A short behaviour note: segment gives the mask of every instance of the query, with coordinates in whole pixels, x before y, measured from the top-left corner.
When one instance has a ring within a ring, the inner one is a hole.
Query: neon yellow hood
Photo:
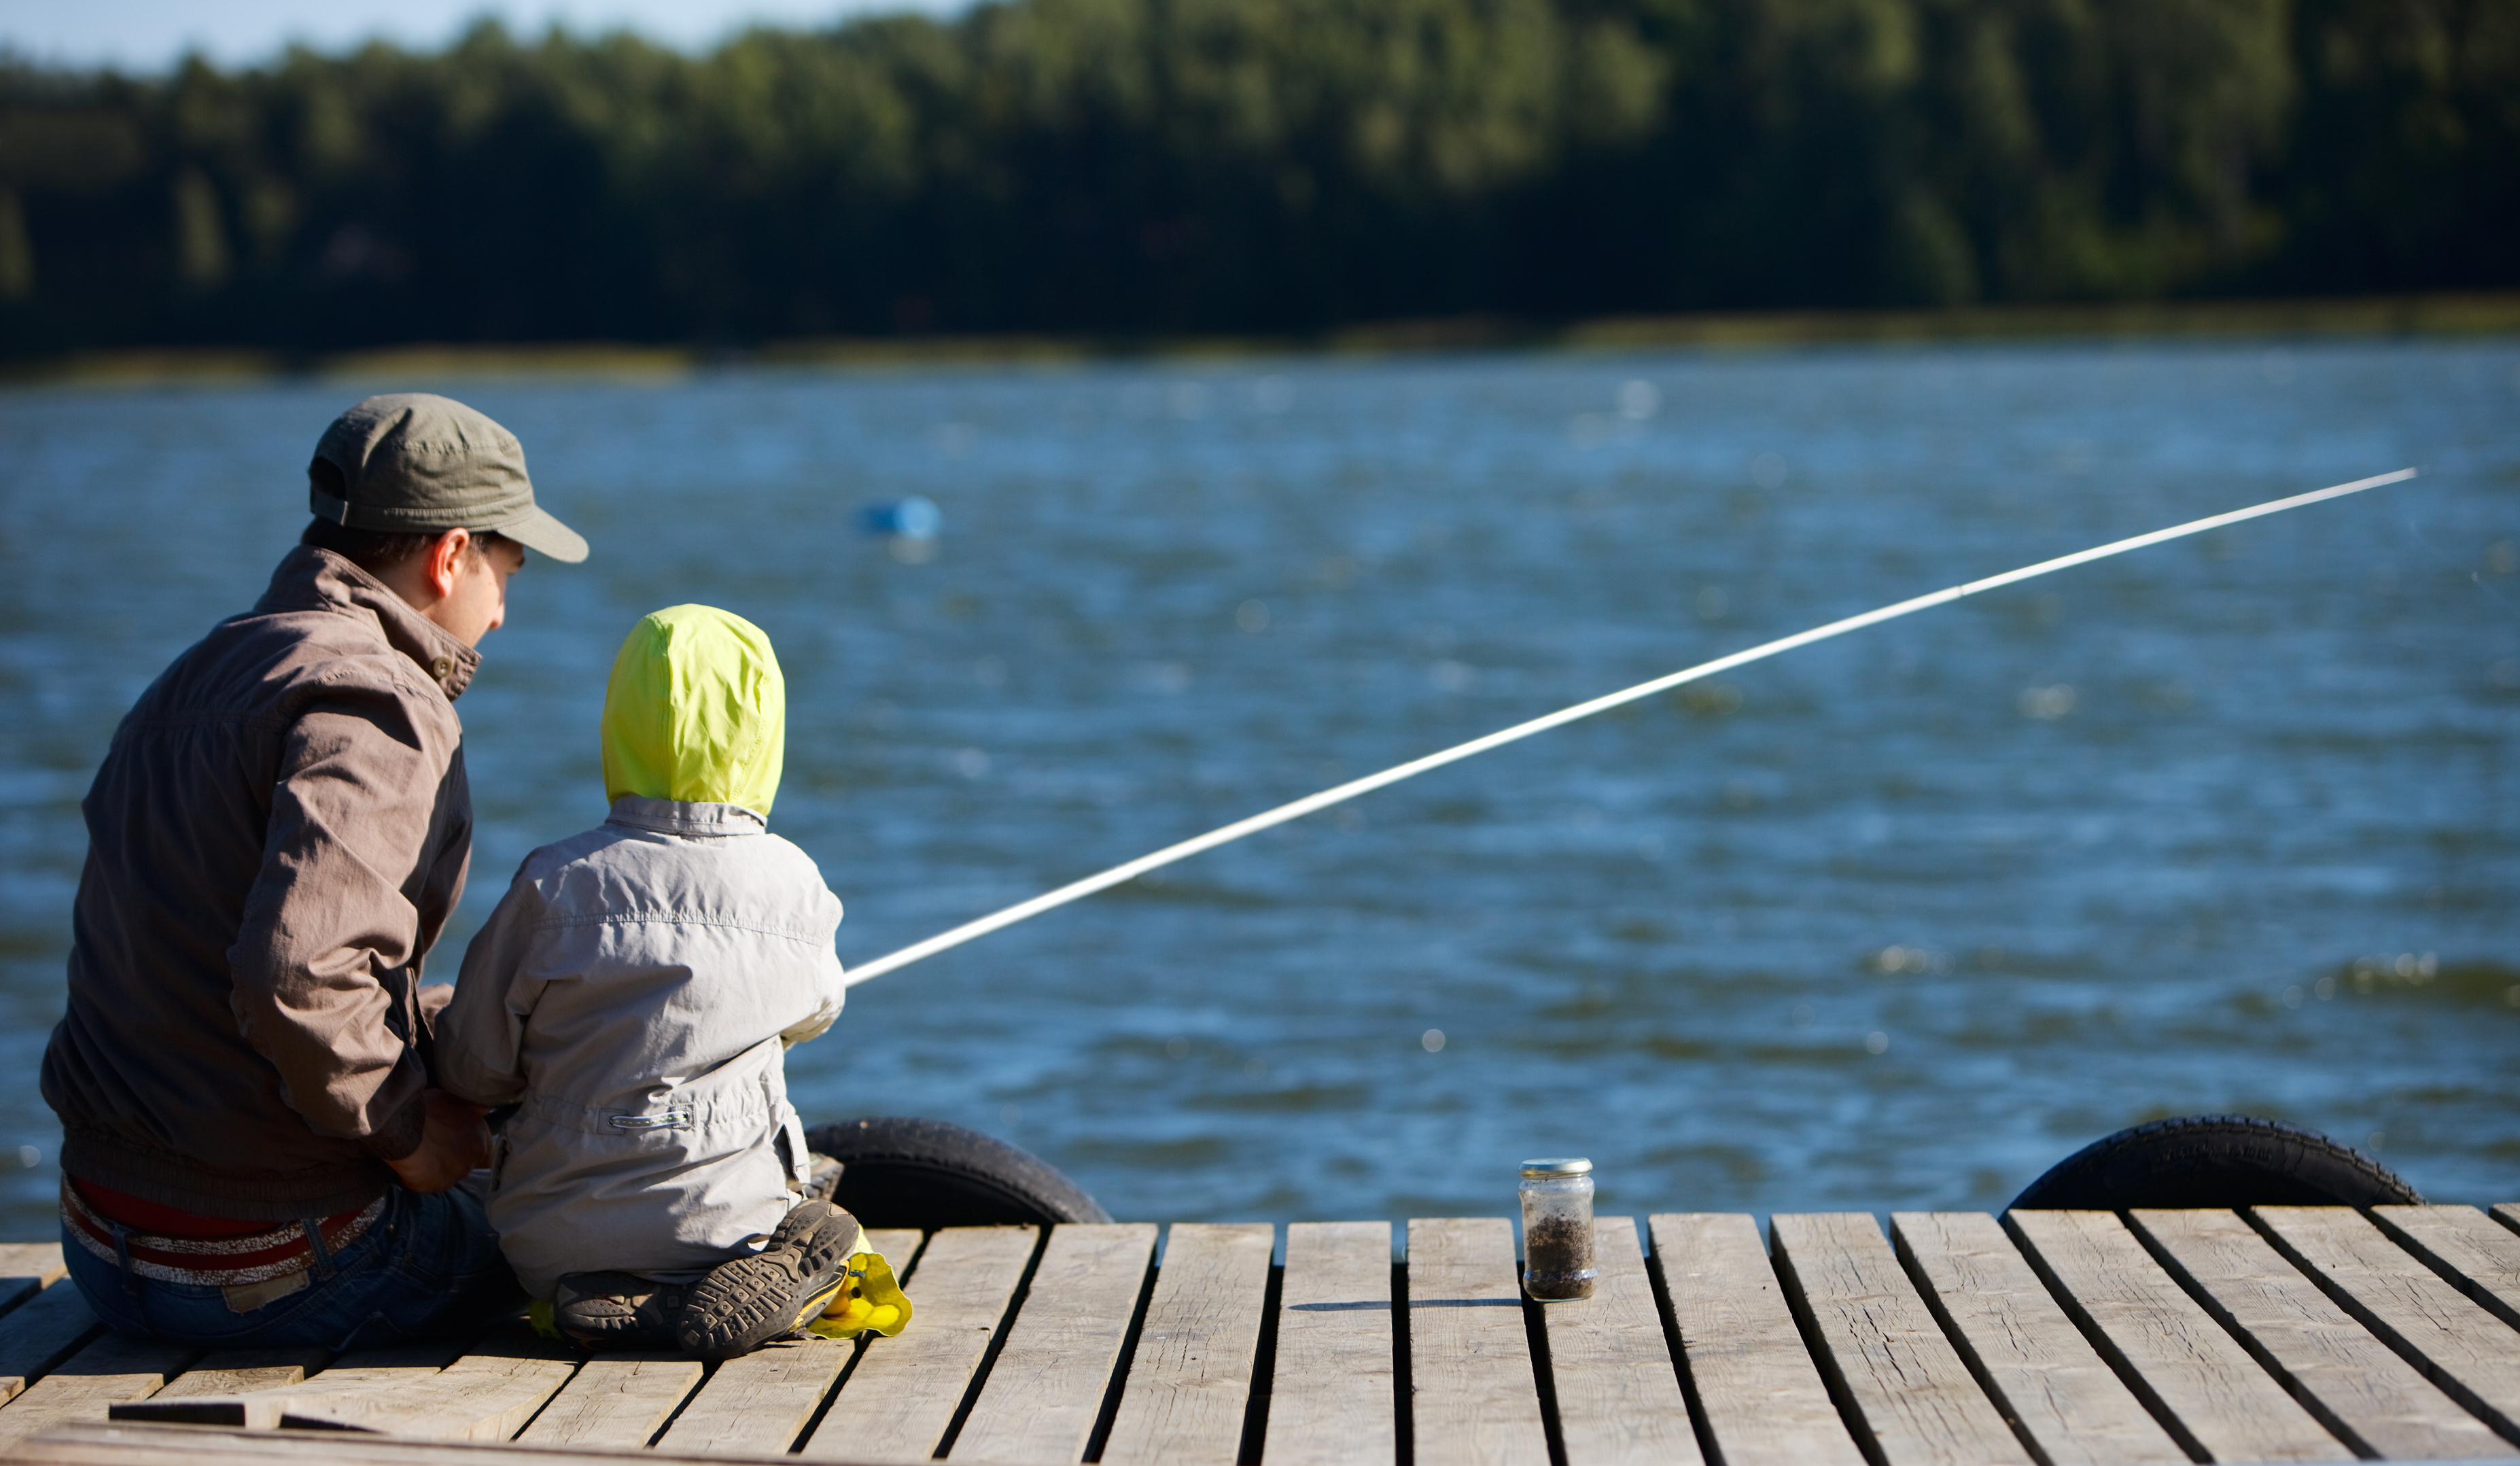
[[[783,772],[785,735],[785,682],[768,636],[748,620],[712,607],[683,604],[643,617],[624,642],[611,669],[601,726],[603,768],[608,802],[626,795],[739,805],[768,817]]]

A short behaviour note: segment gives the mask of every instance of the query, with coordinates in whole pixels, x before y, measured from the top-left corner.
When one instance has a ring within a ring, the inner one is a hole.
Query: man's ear
[[[465,559],[472,549],[469,529],[458,527],[444,532],[428,547],[426,572],[428,587],[436,598],[443,599],[452,595]]]

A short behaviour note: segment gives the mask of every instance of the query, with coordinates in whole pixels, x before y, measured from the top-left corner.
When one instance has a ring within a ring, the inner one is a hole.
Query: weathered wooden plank
[[[197,1349],[107,1332],[0,1407],[0,1452],[43,1429],[71,1421],[104,1420],[112,1403],[153,1396],[202,1351]]]
[[[103,1326],[73,1284],[45,1288],[0,1318],[0,1401],[12,1398],[25,1388],[28,1381],[43,1374],[102,1332]]]
[[[1095,1426],[1152,1258],[1156,1227],[1148,1223],[1066,1224],[1053,1228],[1018,1314],[1008,1327],[1005,1343],[952,1449],[952,1458],[1007,1466],[1069,1466],[1079,1460]]]
[[[950,1227],[930,1238],[904,1286],[916,1309],[911,1327],[897,1338],[870,1340],[830,1409],[804,1446],[803,1455],[817,1459],[924,1460],[931,1457],[969,1388],[971,1376],[1006,1318],[1008,1307],[1040,1240],[1038,1227]]]
[[[59,1243],[0,1244],[0,1315],[12,1314],[18,1307],[68,1277]],[[0,1361],[0,1402],[13,1397],[25,1387],[27,1377],[44,1363],[11,1369],[7,1361]],[[7,1354],[14,1332],[5,1318],[0,1320],[0,1354]],[[14,1361],[24,1366],[27,1358],[22,1350]],[[61,1290],[66,1294],[75,1295],[74,1285]],[[67,1309],[67,1305],[55,1304],[54,1308]],[[61,1351],[76,1346],[75,1339]]]
[[[2520,1328],[2520,1235],[2498,1224],[2480,1210],[2464,1206],[2382,1206],[2371,1209],[2372,1219],[2395,1241],[2446,1275],[2474,1301],[2516,1328]]]
[[[406,1380],[364,1378],[352,1383],[326,1370],[302,1387],[277,1392],[291,1397],[291,1415],[308,1421],[428,1440],[497,1442],[510,1440],[571,1378],[578,1356],[572,1346],[506,1333],[472,1349],[441,1371]]]
[[[1803,1343],[1752,1217],[1736,1214],[1658,1214],[1649,1218],[1653,1248],[1669,1296],[1690,1382],[1723,1466],[1862,1466],[1863,1459]]]
[[[434,1342],[354,1351],[335,1358],[318,1376],[327,1387],[364,1381],[405,1382],[434,1375],[461,1355],[462,1350],[454,1344]]]
[[[59,1243],[0,1243],[0,1314],[12,1309],[38,1292],[66,1278],[67,1271]]]
[[[621,1353],[596,1355],[580,1365],[572,1378],[517,1438],[518,1443],[592,1448],[633,1449],[644,1447],[700,1382],[704,1368],[698,1361],[678,1355]]]
[[[1871,1436],[1874,1457],[1893,1466],[2032,1466],[2032,1456],[1985,1394],[1904,1271],[1871,1214],[1778,1214],[1771,1222],[1775,1266],[1791,1302],[1821,1346],[1819,1363]]]
[[[721,1362],[658,1441],[659,1449],[713,1455],[728,1453],[776,1454],[789,1450],[856,1349],[855,1342],[807,1338],[774,1342],[752,1352]]]
[[[53,1428],[20,1444],[10,1458],[14,1466],[622,1466],[624,1454],[608,1450],[525,1446],[504,1443],[434,1442],[354,1433],[279,1432],[134,1423],[76,1423]],[[761,1466],[792,1466],[793,1457],[746,1455],[734,1457],[642,1452],[634,1457],[645,1466],[729,1466],[729,1462],[751,1462]]]
[[[2349,1313],[2424,1370],[2434,1382],[2508,1439],[2520,1442],[2520,1335],[2381,1234],[2371,1222],[2349,1208],[2264,1207],[2252,1209],[2278,1250],[2323,1287]]]
[[[279,1424],[318,1424],[450,1440],[505,1441],[537,1416],[575,1376],[578,1356],[573,1347],[516,1334],[497,1335],[441,1371],[443,1352],[432,1351],[353,1356],[303,1386],[218,1398],[167,1397],[116,1412],[122,1417],[263,1423],[276,1414]],[[578,1400],[553,1418],[552,1433],[571,1438],[598,1431],[640,1445],[688,1392],[699,1372],[698,1364],[624,1369],[608,1360],[581,1395],[604,1396],[608,1409]],[[732,1379],[752,1387],[750,1430],[768,1429],[758,1397],[762,1370],[740,1370]],[[876,1242],[905,1254],[916,1246],[917,1233],[894,1233]],[[808,1413],[819,1401],[820,1383],[803,1406]]]
[[[1396,1459],[1395,1338],[1391,1305],[1391,1227],[1386,1221],[1291,1224],[1288,1228],[1272,1388],[1262,1459],[1272,1466],[1345,1466],[1391,1462]]]
[[[1549,1452],[1522,1309],[1511,1221],[1498,1218],[1415,1218],[1409,1222],[1407,1267],[1412,1433],[1418,1458],[1428,1462],[1480,1463],[1484,1466],[1548,1466]]]
[[[1106,1466],[1236,1466],[1256,1360],[1275,1242],[1274,1225],[1175,1223],[1170,1228],[1109,1439],[1100,1459]]]
[[[161,1394],[182,1397],[202,1397],[241,1394],[300,1384],[328,1361],[329,1351],[321,1350],[230,1350],[213,1351],[199,1358],[181,1376],[168,1382]]]
[[[1892,1231],[1900,1255],[1954,1344],[2012,1425],[2035,1442],[2051,1466],[2182,1466],[2191,1459],[2126,1386],[2056,1302],[1994,1217],[1981,1213],[1893,1214]]]
[[[2503,1203],[2493,1206],[2489,1214],[2501,1223],[2516,1232],[2520,1232],[2520,1203]]]
[[[408,1392],[428,1389],[457,1354],[455,1346],[435,1343],[354,1351],[309,1379],[289,1382],[289,1354],[271,1355],[283,1362],[269,1376],[275,1383],[238,1390],[198,1391],[172,1386],[148,1397],[110,1404],[111,1419],[133,1423],[178,1423],[266,1430],[288,1426],[341,1428],[361,1397],[375,1394],[434,1400],[442,1398],[441,1392],[413,1397]],[[219,1359],[251,1355],[248,1351],[206,1356],[178,1383],[188,1384],[198,1374],[205,1384],[218,1384],[229,1371],[206,1367]],[[244,1376],[249,1381],[269,1366],[264,1364]]]
[[[899,1228],[869,1228],[865,1230],[867,1245],[883,1256],[894,1269],[898,1279],[905,1282],[915,1274],[925,1233],[921,1228],[903,1227]]]
[[[2360,1454],[2384,1458],[2452,1459],[2514,1454],[2493,1433],[2352,1318],[2235,1214],[2228,1211],[2138,1211],[2131,1214],[2136,1225],[2216,1317],[2290,1387],[2297,1397]]]
[[[1598,1274],[1593,1298],[1550,1304],[1541,1309],[1565,1466],[1694,1466],[1703,1461],[1632,1217],[1602,1217],[1595,1222],[1595,1246]]]
[[[2094,1334],[2128,1378],[2182,1443],[2210,1459],[2263,1462],[2345,1460],[2353,1455],[2159,1266],[2114,1214],[2104,1212],[2014,1211],[2004,1220],[2061,1302]]]

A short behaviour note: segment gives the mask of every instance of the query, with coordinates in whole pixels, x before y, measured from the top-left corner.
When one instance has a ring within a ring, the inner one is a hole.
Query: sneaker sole
[[[694,1288],[685,1306],[678,1338],[688,1351],[705,1358],[733,1357],[794,1331],[819,1314],[845,1284],[845,1250],[857,1233],[857,1224],[845,1212],[826,1204],[807,1203],[790,1213],[762,1254],[723,1263]]]

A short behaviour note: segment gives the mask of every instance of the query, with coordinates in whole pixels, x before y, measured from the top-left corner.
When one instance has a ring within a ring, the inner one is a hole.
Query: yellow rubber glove
[[[850,1277],[820,1317],[807,1325],[808,1331],[827,1338],[847,1339],[871,1331],[885,1337],[897,1336],[909,1324],[913,1310],[911,1302],[901,1291],[887,1260],[878,1253],[860,1250],[849,1260]]]

